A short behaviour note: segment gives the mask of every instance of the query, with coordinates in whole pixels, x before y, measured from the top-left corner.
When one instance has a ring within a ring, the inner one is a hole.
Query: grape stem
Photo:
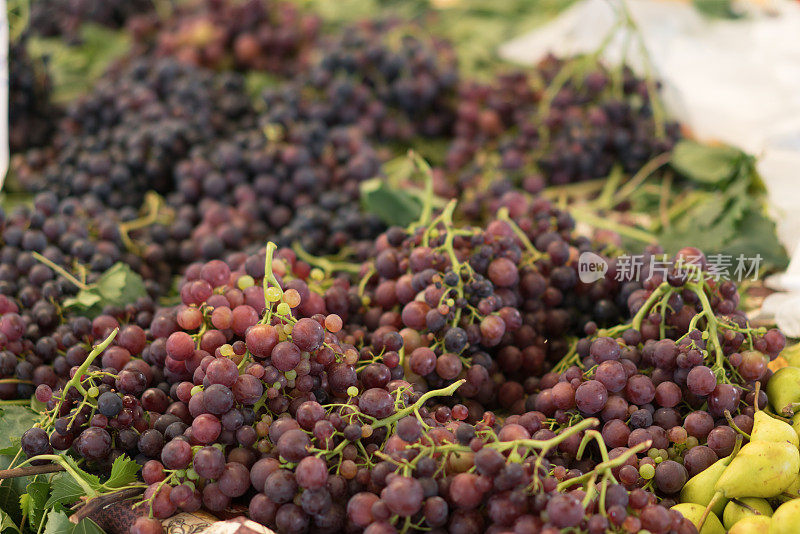
[[[79,391],[83,395],[84,399],[89,394],[81,384],[82,378],[88,368],[96,358],[99,355],[110,345],[117,335],[119,328],[115,328],[104,341],[94,347],[88,355],[83,363],[79,366],[74,375],[65,385],[62,391],[58,405],[52,412],[53,421],[60,411],[59,409],[66,399],[69,389],[73,387]]]
[[[34,461],[43,460],[53,462],[63,467],[63,470],[67,472],[83,490],[89,499],[97,497],[100,494],[76,471],[73,468],[65,458],[59,455],[51,454],[33,456],[22,463],[17,467],[22,467]]]

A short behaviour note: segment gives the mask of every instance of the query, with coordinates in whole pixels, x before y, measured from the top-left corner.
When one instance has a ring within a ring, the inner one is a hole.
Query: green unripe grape
[[[95,386],[93,386],[88,389],[87,394],[90,398],[96,398],[99,394],[99,388]]]
[[[645,464],[639,467],[639,472],[643,479],[648,480],[652,479],[655,474],[655,467],[650,464]]]
[[[237,285],[239,289],[244,290],[255,285],[255,281],[252,276],[247,275],[243,275],[237,280]]]
[[[347,392],[348,396],[352,397],[357,396],[359,392],[357,387],[355,386],[352,386],[348,387]]]

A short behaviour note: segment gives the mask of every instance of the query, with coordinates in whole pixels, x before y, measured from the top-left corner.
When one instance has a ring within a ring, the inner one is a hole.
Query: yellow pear
[[[800,499],[793,499],[779,506],[775,511],[770,522],[769,534],[796,534],[800,525]]]
[[[790,415],[794,412],[784,412],[784,410],[789,404],[800,402],[800,368],[788,366],[777,370],[770,378],[767,384],[766,391],[771,405],[777,413]]]
[[[769,530],[771,523],[771,518],[763,515],[751,515],[742,518],[738,521],[729,529],[728,534],[766,534]]]
[[[797,447],[788,442],[752,441],[742,448],[724,471],[715,484],[715,490],[725,498],[757,497],[770,498],[779,495],[792,485],[800,470],[800,452]]]
[[[796,433],[800,436],[800,413],[794,415],[792,421],[792,426]]]
[[[798,434],[792,426],[780,420],[773,418],[763,411],[760,410],[755,412],[753,429],[750,435],[753,442],[758,441],[786,441],[797,447],[800,442],[798,438]]]
[[[771,507],[768,502],[764,499],[752,497],[744,497],[742,498],[729,501],[724,510],[723,515],[723,524],[726,529],[731,529],[734,524],[744,517],[759,515],[767,517],[771,517],[773,512]]]
[[[679,511],[682,515],[696,526],[700,523],[705,511],[704,506],[693,503],[680,503],[670,508]],[[716,515],[710,514],[705,520],[702,527],[698,529],[700,534],[725,534],[725,529]]]
[[[733,458],[732,455],[719,460],[687,481],[680,493],[680,499],[681,503],[693,503],[706,507],[715,496],[715,485]],[[718,498],[711,510],[720,517],[728,499]]]

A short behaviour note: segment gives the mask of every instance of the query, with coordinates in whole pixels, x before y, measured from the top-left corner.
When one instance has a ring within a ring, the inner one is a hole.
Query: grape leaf
[[[360,189],[361,200],[364,210],[377,216],[388,225],[406,226],[419,219],[422,209],[422,204],[417,198],[401,188],[394,188],[381,178],[376,178],[362,182]]]
[[[7,454],[4,450],[14,446],[14,455],[19,444],[20,437],[25,431],[29,429],[40,419],[40,415],[36,413],[28,407],[20,406],[5,406],[0,411],[0,450],[0,454]]]
[[[50,483],[43,481],[34,481],[27,485],[27,493],[22,495],[20,499],[20,503],[23,514],[27,516],[30,525],[33,530],[37,530],[45,510],[45,503],[47,502],[50,489]]]
[[[46,526],[43,534],[71,534],[75,526],[69,519],[66,513],[62,510],[53,509],[49,511],[46,522]]]
[[[59,474],[54,477],[52,485],[52,491],[50,497],[45,504],[46,509],[56,503],[66,505],[76,502],[87,493],[83,489],[74,479],[70,474],[65,472]],[[98,477],[82,470],[77,464],[74,459],[66,455],[62,455],[64,459],[77,474],[88,484],[93,488],[97,490],[101,490],[101,484]]]
[[[128,458],[124,455],[120,455],[113,462],[109,478],[104,485],[108,488],[119,488],[128,484],[134,481],[139,470],[139,466],[135,461]]]
[[[686,178],[704,185],[710,185],[719,184],[731,178],[745,156],[743,152],[733,147],[727,146],[711,146],[688,140],[683,140],[675,144],[670,163],[673,168]]]
[[[20,530],[10,515],[0,505],[0,534],[5,534],[20,533]]]
[[[122,262],[117,262],[99,277],[96,282],[87,288],[81,289],[75,297],[64,300],[65,307],[78,309],[89,316],[94,316],[100,313],[102,309],[110,305],[118,307],[122,307],[135,301],[139,298],[147,295],[144,283],[140,275],[132,270],[128,265]]]
[[[84,518],[76,525],[72,531],[72,534],[105,534],[104,532],[95,522],[88,518]]]
[[[85,495],[85,491],[81,487],[71,476],[65,473],[61,473],[53,478],[51,495],[44,505],[46,509],[57,503],[65,505],[69,505],[78,501],[81,497]]]
[[[26,486],[29,481],[29,477],[19,477],[0,480],[0,511],[5,511],[10,517],[12,522],[17,522],[21,521],[21,516],[19,506],[20,496],[26,492]],[[14,456],[0,455],[0,469],[8,469],[11,465]]]

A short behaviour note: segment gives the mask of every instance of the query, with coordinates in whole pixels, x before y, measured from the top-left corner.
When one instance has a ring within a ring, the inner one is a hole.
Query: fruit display
[[[620,223],[637,204],[612,201],[648,179],[670,182],[706,172],[708,150],[663,113],[655,80],[597,62],[597,57],[547,58],[527,72],[503,67],[477,80],[458,67],[463,50],[428,30],[426,18],[379,17],[336,25],[301,3],[267,0],[201,0],[175,3],[69,4],[60,20],[55,2],[34,3],[29,32],[73,44],[84,23],[108,25],[131,43],[86,90],[57,110],[21,101],[33,88],[29,62],[12,61],[12,163],[0,216],[0,533],[154,534],[178,531],[192,516],[276,532],[482,534],[792,532],[800,509],[800,373],[783,332],[751,319],[748,291],[760,267],[737,278],[721,274],[717,249],[674,232],[642,237],[641,227]],[[755,214],[760,200],[750,157],[714,152],[717,165],[735,174],[720,218],[745,194]],[[580,190],[615,214],[606,220],[569,201]],[[15,42],[14,59],[34,49]],[[51,133],[34,136],[33,118]],[[640,261],[634,276],[627,261]]]

